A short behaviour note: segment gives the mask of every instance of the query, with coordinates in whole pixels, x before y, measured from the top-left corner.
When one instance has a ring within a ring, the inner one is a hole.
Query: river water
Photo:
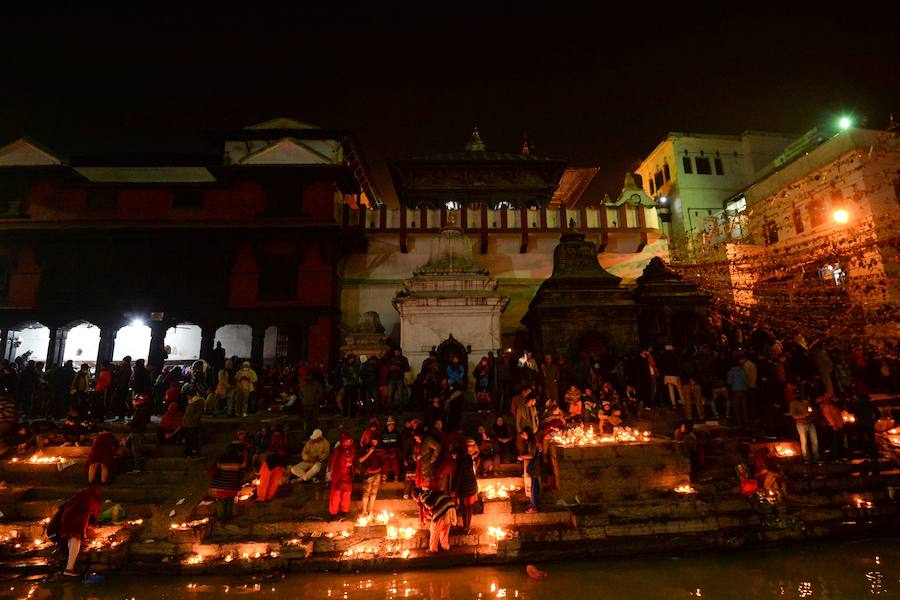
[[[435,600],[454,599],[617,599],[782,599],[805,598],[815,599],[900,598],[900,539],[881,539],[867,541],[817,544],[735,552],[588,561],[553,562],[537,565],[549,573],[545,580],[529,579],[523,564],[391,573],[326,574],[296,574],[276,582],[248,577],[197,577],[193,578],[111,577],[100,584],[56,583],[32,584],[10,583],[0,596],[38,600],[45,598],[63,599],[208,600],[235,596],[260,599],[349,600],[410,598]]]

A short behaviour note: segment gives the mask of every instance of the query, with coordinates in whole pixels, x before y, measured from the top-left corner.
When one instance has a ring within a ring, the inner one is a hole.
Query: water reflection
[[[632,598],[708,598],[717,599],[820,598],[835,600],[875,596],[900,599],[900,587],[888,583],[900,579],[900,547],[895,539],[866,542],[797,547],[693,556],[549,563],[540,566],[549,572],[549,578],[537,581],[527,576],[523,565],[417,571],[403,573],[311,574],[292,575],[276,581],[262,577],[218,577],[186,579],[119,577],[93,586],[80,583],[10,583],[0,597],[77,600],[134,599],[201,600],[245,595],[254,598],[291,598],[343,600],[389,599],[466,600],[605,598],[620,600]]]

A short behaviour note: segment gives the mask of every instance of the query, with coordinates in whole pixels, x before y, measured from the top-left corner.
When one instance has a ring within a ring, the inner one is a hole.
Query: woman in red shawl
[[[59,539],[68,539],[68,559],[64,575],[74,577],[80,576],[75,571],[75,565],[81,548],[82,540],[86,537],[91,518],[97,519],[100,513],[99,486],[93,485],[76,493],[65,505],[62,512],[58,534]]]
[[[329,513],[334,517],[346,517],[349,511],[352,488],[353,468],[356,455],[356,449],[352,436],[345,432],[340,432],[340,445],[334,450],[329,463],[329,467],[331,474],[331,484],[329,502]]]
[[[86,460],[84,464],[84,468],[88,474],[88,483],[93,484],[96,478],[98,467],[100,468],[100,484],[107,484],[109,481],[109,477],[116,450],[120,447],[120,442],[111,432],[103,432],[94,438],[93,442]]]
[[[157,440],[159,445],[170,443],[175,443],[179,440],[179,435],[182,426],[183,414],[177,402],[171,402],[168,405],[165,413],[160,422],[159,428],[157,430]]]

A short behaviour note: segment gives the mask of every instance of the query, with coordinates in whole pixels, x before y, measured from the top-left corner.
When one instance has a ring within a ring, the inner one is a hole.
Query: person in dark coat
[[[472,454],[478,452],[478,447],[474,439],[468,438],[466,450],[461,450],[455,446],[451,451],[451,455],[457,462],[451,489],[456,498],[461,514],[463,528],[468,535],[470,531],[473,508],[478,499],[478,486]]]
[[[142,472],[142,457],[141,453],[144,435],[147,430],[151,415],[150,398],[146,395],[137,395],[133,401],[133,417],[130,424],[131,434],[131,448],[133,456],[133,473],[138,474]]]
[[[152,391],[152,378],[150,373],[145,366],[145,362],[144,359],[138,359],[135,363],[132,379],[132,389],[135,395],[147,394],[148,396]]]

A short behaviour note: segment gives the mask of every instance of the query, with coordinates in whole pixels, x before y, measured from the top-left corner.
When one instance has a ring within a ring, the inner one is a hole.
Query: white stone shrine
[[[450,223],[432,243],[429,261],[414,271],[413,277],[405,282],[403,288],[392,301],[400,316],[400,330],[401,346],[412,365],[418,366],[428,355],[429,351],[451,337],[467,349],[468,359],[466,370],[469,381],[474,363],[490,351],[497,352],[501,347],[501,332],[500,317],[510,300],[497,290],[498,282],[474,260],[471,240],[457,227],[451,216]]]

